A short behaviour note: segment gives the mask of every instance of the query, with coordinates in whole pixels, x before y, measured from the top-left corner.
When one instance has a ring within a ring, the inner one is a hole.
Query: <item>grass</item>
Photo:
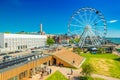
[[[67,80],[67,79],[61,72],[57,71],[56,72],[46,79],[47,80]]]
[[[86,62],[85,60],[84,64],[88,63],[91,64],[94,69],[94,73],[103,75],[108,76],[115,77],[116,78],[120,78],[120,57],[117,56],[113,54],[93,54],[87,53],[89,54],[84,53],[86,54],[80,54],[81,56],[86,57]]]

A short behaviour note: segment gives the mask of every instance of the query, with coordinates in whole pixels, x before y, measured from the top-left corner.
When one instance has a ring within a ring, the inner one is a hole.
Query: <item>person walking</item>
[[[71,68],[71,76],[73,74],[73,70]]]
[[[50,75],[52,73],[52,69],[50,67]]]
[[[74,58],[72,63],[75,64],[75,60]]]

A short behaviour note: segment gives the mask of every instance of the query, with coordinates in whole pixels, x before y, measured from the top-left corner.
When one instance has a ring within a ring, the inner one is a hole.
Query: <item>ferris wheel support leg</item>
[[[90,38],[93,46],[94,44],[96,47],[96,43],[93,38],[93,37],[90,36]],[[91,34],[90,30],[89,33],[90,34]]]

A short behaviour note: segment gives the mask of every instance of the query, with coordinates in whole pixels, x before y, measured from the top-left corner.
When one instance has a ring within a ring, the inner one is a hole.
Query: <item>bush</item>
[[[92,66],[89,64],[84,64],[82,67],[82,74],[86,76],[90,76],[93,71],[94,71]]]

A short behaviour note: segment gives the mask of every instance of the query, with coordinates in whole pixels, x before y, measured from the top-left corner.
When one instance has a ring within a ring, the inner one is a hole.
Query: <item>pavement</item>
[[[115,78],[102,75],[97,74],[93,74],[90,76],[98,78],[102,78],[106,80],[120,80],[120,79]]]
[[[46,68],[51,69],[52,69],[52,70],[51,74],[47,75],[44,75],[42,78],[40,74],[42,73],[35,74],[32,78],[28,79],[29,80],[44,80],[50,76],[55,72],[60,69],[58,68],[60,67],[54,66],[49,66]]]
[[[72,69],[73,73],[71,75],[71,68],[62,67],[54,66],[49,66],[47,67],[52,69],[52,73],[50,75],[46,75],[41,78],[41,76],[42,75],[38,74],[35,75],[31,78],[27,80],[44,80],[50,76],[56,71],[58,70],[59,71],[69,80],[79,80],[78,77],[83,75],[81,73],[82,69],[81,68],[79,69]],[[106,80],[120,80],[120,79],[115,78],[102,75],[97,74],[93,74],[90,76],[97,78],[102,78]]]

